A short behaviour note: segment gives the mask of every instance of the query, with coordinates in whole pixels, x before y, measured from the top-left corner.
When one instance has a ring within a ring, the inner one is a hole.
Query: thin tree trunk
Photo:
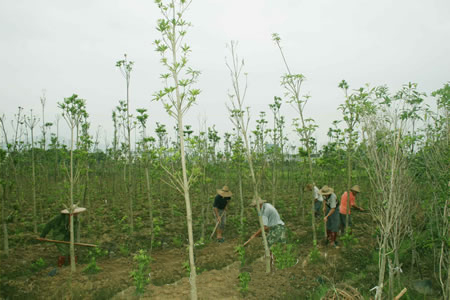
[[[36,186],[35,167],[34,148],[34,138],[33,129],[31,126],[31,142],[32,166],[32,187],[33,207],[33,231],[36,235],[37,231],[37,212],[36,193]]]
[[[7,257],[8,255],[9,257],[9,242],[7,226],[6,217],[5,210],[6,212],[5,202],[6,204],[6,185],[0,185],[1,188],[2,186],[2,201],[1,205],[2,211],[2,219],[3,239],[3,249]]]
[[[72,213],[73,205],[73,190],[74,186],[73,169],[73,139],[74,137],[73,132],[74,128],[72,126],[71,131],[71,138],[70,159],[70,207],[69,211],[70,235],[70,258],[71,272],[75,272],[76,270],[75,260],[74,239],[74,222]]]
[[[150,253],[150,255],[153,247],[154,235],[153,215],[153,204],[151,195],[150,182],[149,171],[148,166],[146,161],[145,163],[145,167],[146,185],[146,189],[147,199],[149,207],[149,218],[151,234]]]

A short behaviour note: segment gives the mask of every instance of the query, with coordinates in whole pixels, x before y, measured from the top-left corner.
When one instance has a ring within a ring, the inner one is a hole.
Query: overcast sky
[[[342,0],[193,0],[186,17],[193,25],[186,38],[193,50],[189,65],[203,72],[196,87],[202,90],[196,105],[188,113],[185,123],[197,128],[201,118],[206,120],[208,126],[216,125],[221,135],[232,127],[226,108],[227,92],[231,87],[229,74],[225,65],[225,57],[230,55],[225,45],[234,39],[239,42],[238,53],[245,61],[245,70],[248,74],[248,90],[246,103],[251,109],[253,121],[264,110],[272,120],[268,106],[275,96],[283,96],[279,78],[285,71],[279,51],[271,39],[271,33],[280,33],[283,48],[292,72],[304,74],[307,78],[302,91],[312,96],[304,114],[314,119],[319,126],[316,136],[320,144],[327,143],[326,133],[333,120],[342,118],[337,108],[344,100],[342,92],[336,87],[343,78],[355,89],[369,82],[372,86],[386,84],[393,92],[409,81],[419,83],[419,89],[429,94],[450,80],[450,1],[446,0]],[[160,12],[152,0],[80,0],[76,1],[46,0],[0,0],[0,83],[0,115],[5,114],[10,121],[19,106],[24,107],[27,114],[30,109],[40,114],[41,108],[40,97],[44,88],[47,96],[46,121],[53,123],[58,112],[57,103],[75,93],[86,100],[93,132],[101,125],[102,142],[112,139],[111,111],[126,94],[125,80],[114,64],[126,54],[135,63],[131,81],[131,109],[148,108],[150,117],[149,126],[152,133],[156,122],[167,124],[171,131],[174,123],[164,111],[161,103],[151,102],[152,94],[162,87],[159,76],[163,71],[152,42],[160,37],[155,27]],[[281,109],[287,120],[287,131],[292,132],[291,120],[296,116],[287,103]],[[59,127],[67,128],[62,120]]]

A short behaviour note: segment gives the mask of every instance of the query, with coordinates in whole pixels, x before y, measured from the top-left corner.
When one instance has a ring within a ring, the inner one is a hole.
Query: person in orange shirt
[[[345,234],[346,222],[346,218],[348,213],[348,224],[350,228],[349,233],[350,234],[352,233],[351,230],[352,223],[351,218],[351,208],[354,208],[360,211],[364,211],[364,209],[363,208],[356,205],[356,198],[359,193],[360,193],[360,189],[358,185],[354,185],[350,190],[350,207],[347,207],[348,200],[347,191],[342,194],[340,204],[339,210],[340,216],[340,223],[341,235]]]

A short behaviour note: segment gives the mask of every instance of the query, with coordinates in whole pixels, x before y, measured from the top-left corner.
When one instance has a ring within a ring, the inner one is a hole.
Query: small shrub
[[[83,271],[84,273],[89,274],[95,274],[97,273],[102,269],[97,265],[96,260],[97,258],[103,256],[107,253],[106,251],[101,249],[102,248],[94,248],[94,250],[90,250],[89,253],[89,262],[85,269]]]
[[[189,260],[185,260],[187,261],[183,262],[183,269],[185,269],[186,273],[186,277],[189,277],[190,275],[190,265]]]
[[[297,261],[296,256],[294,252],[294,248],[292,244],[276,244],[271,247],[271,250],[275,258],[275,265],[277,269],[282,269],[294,266],[295,265]]]
[[[133,278],[136,289],[136,294],[140,295],[144,293],[145,287],[150,281],[150,264],[151,258],[147,255],[145,251],[141,249],[133,258],[136,263],[137,261],[137,268],[129,273]]]
[[[125,245],[121,245],[119,249],[120,253],[124,256],[128,256],[130,251],[129,250],[127,246]]]
[[[340,237],[340,241],[343,243],[344,247],[349,248],[354,245],[358,244],[359,242],[359,240],[357,238],[350,234],[346,233],[346,234]]]
[[[173,241],[174,246],[179,248],[182,247],[183,243],[180,237],[176,236],[172,238],[172,243]]]
[[[35,272],[37,272],[43,269],[47,266],[47,264],[43,258],[40,258],[33,263],[32,262],[31,269]]]
[[[235,246],[235,251],[238,253],[240,262],[241,262],[241,267],[245,265],[245,248],[242,246],[237,246],[236,248]]]
[[[251,277],[249,272],[242,272],[238,275],[239,281],[239,285],[240,291],[244,296],[248,291],[248,285],[251,280]]]
[[[317,247],[318,246],[314,246],[310,253],[309,254],[309,258],[312,263],[316,263],[320,261],[322,257],[321,258],[321,254]]]

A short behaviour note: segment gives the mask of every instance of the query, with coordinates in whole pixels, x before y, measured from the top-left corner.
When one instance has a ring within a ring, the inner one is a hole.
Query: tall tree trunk
[[[34,139],[33,128],[31,128],[31,143],[32,167],[32,187],[33,207],[33,231],[36,235],[37,233],[37,212],[36,193],[36,186],[35,167],[34,148]]]
[[[0,185],[2,189],[2,200],[1,204],[2,214],[2,219],[3,239],[3,249],[7,257],[8,255],[9,257],[9,242],[7,226],[6,215],[6,205],[5,207],[6,199],[6,184],[4,184]]]
[[[73,142],[74,136],[73,132],[74,128],[72,126],[71,131],[71,138],[70,159],[70,202],[69,215],[70,244],[70,258],[71,272],[75,272],[76,270],[75,259],[74,240],[74,222],[72,212],[74,203],[73,200],[74,179],[73,174]]]
[[[147,162],[145,162],[145,167],[146,185],[146,189],[147,199],[149,207],[149,219],[151,234],[150,253],[151,254],[153,246],[154,238],[154,233],[153,214],[153,204],[151,194],[150,181],[149,170]]]

